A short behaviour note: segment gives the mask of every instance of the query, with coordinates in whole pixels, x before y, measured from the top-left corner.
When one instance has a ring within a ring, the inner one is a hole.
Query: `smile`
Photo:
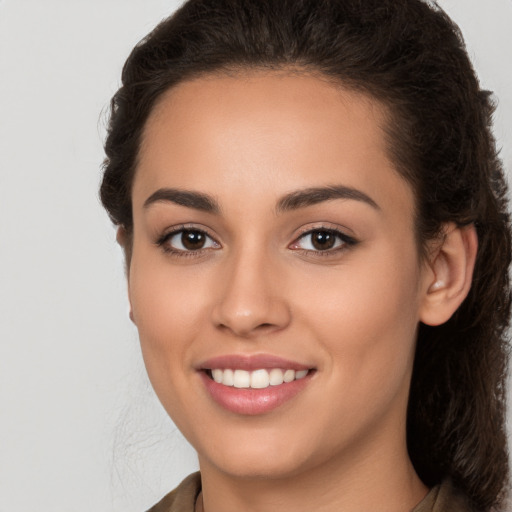
[[[317,372],[314,366],[268,354],[247,355],[233,354],[211,358],[197,365],[196,369],[202,381],[207,395],[215,404],[232,413],[251,416],[266,414],[289,403],[312,383]]]
[[[310,370],[299,370],[289,369],[273,368],[271,369],[257,369],[253,371],[249,371],[241,369],[213,369],[209,371],[211,377],[215,382],[224,386],[239,388],[264,389],[270,386],[279,386],[284,383],[288,383],[305,378],[308,374]]]

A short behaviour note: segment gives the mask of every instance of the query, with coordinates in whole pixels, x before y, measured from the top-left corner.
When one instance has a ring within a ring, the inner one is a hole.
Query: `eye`
[[[163,247],[165,251],[175,253],[188,253],[201,251],[205,249],[215,249],[220,247],[220,245],[204,231],[197,229],[180,229],[164,235],[157,243],[159,246]]]
[[[291,249],[318,252],[335,252],[348,246],[356,244],[356,240],[349,236],[339,231],[332,229],[320,229],[312,229],[300,236],[290,247]]]

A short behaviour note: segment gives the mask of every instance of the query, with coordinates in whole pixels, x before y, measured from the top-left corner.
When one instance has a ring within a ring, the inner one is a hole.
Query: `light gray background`
[[[104,511],[142,512],[196,467],[195,455],[163,414],[148,385],[142,367],[135,330],[129,322],[121,253],[114,242],[114,232],[97,200],[104,129],[101,114],[118,85],[121,67],[132,46],[181,2],[170,0],[0,0],[0,512],[65,512]],[[508,172],[512,167],[512,0],[443,0],[439,2],[461,26],[483,86],[495,91],[500,102],[494,127]]]

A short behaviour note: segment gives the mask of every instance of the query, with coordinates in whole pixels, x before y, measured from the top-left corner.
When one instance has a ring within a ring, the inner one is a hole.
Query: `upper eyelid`
[[[295,236],[294,240],[296,240],[302,236],[309,234],[316,231],[331,231],[347,237],[355,239],[355,235],[352,230],[346,227],[341,225],[328,222],[312,223],[304,226],[299,229]]]
[[[355,242],[357,241],[353,237],[342,232],[338,230],[330,229],[323,229],[314,229],[307,231],[296,237],[292,243],[296,243],[299,240],[316,232],[323,231],[329,232],[333,234],[344,242],[346,243],[350,241]]]
[[[174,226],[166,228],[161,234],[160,238],[167,237],[174,234],[178,233],[182,231],[196,231],[201,232],[205,234],[211,238],[217,241],[216,238],[207,227],[194,225],[195,224],[190,224],[181,224]]]

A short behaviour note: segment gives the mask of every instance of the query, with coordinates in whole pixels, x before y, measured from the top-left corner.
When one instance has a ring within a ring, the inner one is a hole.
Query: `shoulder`
[[[178,487],[168,494],[160,501],[148,510],[147,512],[194,512],[196,499],[201,489],[201,484],[200,473],[197,472],[190,475],[182,481]]]
[[[453,486],[451,480],[446,479],[439,485],[433,488],[421,502],[414,508],[412,512],[477,512],[471,504],[467,497],[463,493]]]

